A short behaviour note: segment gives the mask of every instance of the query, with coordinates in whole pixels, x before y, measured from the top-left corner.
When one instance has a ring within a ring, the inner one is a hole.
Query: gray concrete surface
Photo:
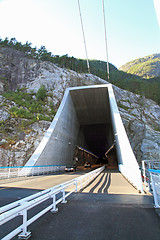
[[[106,169],[101,173],[82,190],[81,192],[86,193],[98,193],[117,194],[124,194],[135,195],[139,195],[139,191],[130,184],[118,170],[119,169]]]
[[[59,204],[58,207],[59,211],[55,214],[47,213],[27,228],[33,233],[31,239],[36,240],[48,240],[52,239],[61,240],[103,240],[107,239],[112,240],[143,240],[159,240],[160,232],[160,220],[153,206],[153,197],[149,195],[141,194],[126,181],[120,173],[114,170],[107,170],[102,173],[93,181],[84,188],[82,192],[73,194],[66,200],[68,200],[67,204]],[[0,205],[2,206],[7,203],[15,201],[49,187],[54,184],[55,185],[76,177],[84,173],[74,172],[73,173],[39,177],[25,181],[3,184],[0,185]],[[20,217],[0,228],[0,237],[1,239],[1,234],[7,232],[9,228],[12,228],[16,225],[21,223]],[[27,214],[30,218],[35,212],[39,212],[42,208],[46,207],[48,202],[44,202],[41,207],[32,210]]]
[[[88,143],[86,143],[83,128],[80,127],[84,125],[86,126],[95,125],[94,130],[95,137],[97,130],[95,127],[98,125],[102,126],[105,132],[105,139],[101,144],[104,149],[111,146],[114,140],[111,122],[110,110],[108,94],[108,85],[98,85],[100,86],[83,87],[71,88],[67,89],[64,95],[63,99],[55,117],[40,144],[27,163],[26,166],[39,165],[52,165],[57,164],[62,165],[73,164],[73,158],[76,145],[81,145],[79,146],[85,147],[94,152],[94,149],[89,149]],[[100,143],[97,139],[97,145]]]
[[[79,124],[73,104],[70,94],[69,94],[67,90],[66,92],[57,113],[51,124],[49,128],[46,132],[44,137],[39,145],[25,166],[42,165],[64,165],[71,164],[73,157],[75,149],[75,147],[79,130]]]
[[[47,189],[60,184],[68,181],[78,177],[90,171],[90,169],[87,170],[72,172],[65,173],[65,172],[57,174],[48,175],[44,176],[40,176],[28,177],[19,181],[18,178],[10,182],[6,183],[4,181],[0,181],[0,196],[2,196],[3,195],[2,190],[9,188],[11,190],[12,188],[27,189],[33,189],[42,190]]]
[[[141,175],[138,164],[135,157],[130,144],[121,119],[116,102],[111,84],[106,84],[102,85],[85,86],[66,89],[63,99],[55,117],[41,142],[29,160],[26,165],[30,166],[37,165],[52,165],[56,164],[61,165],[66,165],[73,164],[73,160],[76,144],[86,148],[99,157],[102,156],[113,143],[115,141],[116,150],[119,166],[119,170],[140,190],[142,190],[142,186]]]
[[[65,182],[83,175],[93,170],[93,168],[91,169],[86,169],[84,170],[65,173],[57,173],[50,175],[42,176],[26,177],[19,180],[18,178],[14,180],[13,178],[11,182],[4,182],[4,180],[0,180],[0,196],[4,196],[4,192],[1,191],[9,188],[11,192],[11,190],[16,188],[21,189],[33,189],[42,190],[47,189]],[[106,169],[101,173],[94,179],[84,188],[80,192],[87,193],[97,193],[118,194],[122,194],[139,195],[139,191],[130,184],[117,169]]]

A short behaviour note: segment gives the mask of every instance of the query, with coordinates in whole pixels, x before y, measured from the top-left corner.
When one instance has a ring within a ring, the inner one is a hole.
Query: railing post
[[[32,178],[33,176],[34,173],[33,172],[34,170],[33,169],[35,168],[31,167],[31,172],[30,170]]]
[[[19,167],[18,170],[17,177],[19,177],[20,173],[19,175],[20,169]]]
[[[151,192],[152,191],[151,182],[152,184],[151,175],[147,178],[149,178],[148,182],[149,186],[149,191]]]
[[[152,173],[150,173],[152,186],[154,199],[155,203],[155,207],[156,209],[159,205],[158,206],[158,201],[155,187],[155,183],[154,178]]]
[[[10,168],[9,166],[8,177],[9,179],[10,177]]]
[[[143,160],[142,163],[142,172],[144,179],[144,183],[147,188],[146,175],[145,162]]]
[[[27,177],[27,168],[25,168],[25,177]]]
[[[26,240],[30,238],[31,237],[31,233],[29,230],[27,233],[27,209],[25,209],[25,211],[24,209],[20,215],[23,215],[23,221],[22,234],[21,232],[18,236],[18,239],[25,239]]]
[[[81,177],[80,188],[81,190],[82,185],[82,181],[83,181]]]
[[[53,200],[53,206],[52,204],[53,207],[51,211],[51,213],[57,213],[58,212],[58,208],[56,206],[56,195],[55,194],[52,196]]]
[[[65,198],[65,187],[62,191],[63,196],[62,197],[62,203],[67,203],[67,200]]]
[[[75,191],[78,192],[78,182],[76,178],[75,183],[76,187]]]

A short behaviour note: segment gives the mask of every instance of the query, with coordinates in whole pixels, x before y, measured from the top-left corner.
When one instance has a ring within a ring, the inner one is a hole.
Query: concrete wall
[[[104,127],[103,139],[103,143],[106,148],[116,140],[116,148],[119,166],[119,170],[140,190],[142,190],[142,182],[139,167],[135,158],[122,122],[115,99],[111,84],[104,85],[97,85],[81,87],[76,87],[67,89],[57,113],[54,119],[37,149],[29,160],[26,165],[30,166],[37,165],[65,165],[73,163],[73,158],[76,144],[85,144],[81,147],[89,146],[89,138],[92,142],[91,147],[94,148],[93,138],[98,136],[98,129]],[[98,148],[102,143],[100,138],[96,138]],[[92,131],[88,132],[93,126],[97,127]],[[94,149],[88,149],[90,150],[94,153]],[[94,136],[90,134],[94,131]]]
[[[79,128],[80,126],[78,120],[69,91],[69,89],[67,89],[64,96],[60,106],[56,115],[48,130],[46,131],[45,135],[40,144],[35,151],[27,163],[26,166],[40,165],[65,165],[70,164],[72,163],[75,147],[77,143],[77,137],[79,132]]]
[[[64,165],[71,164],[73,160],[74,153],[76,144],[83,147],[87,147],[83,131],[79,132],[80,130],[80,126],[86,125],[99,124],[109,124],[110,120],[108,96],[108,91],[106,85],[97,85],[99,86],[86,87],[82,87],[68,88],[66,91],[60,106],[57,113],[54,118],[54,119],[41,142],[25,166],[42,165]]]
[[[108,88],[109,98],[110,109],[114,136],[116,144],[116,149],[118,158],[119,168],[120,172],[134,185],[141,191],[143,191],[143,189],[141,175],[140,169],[132,149],[128,138],[123,124],[121,118],[116,102],[112,87],[109,84]]]

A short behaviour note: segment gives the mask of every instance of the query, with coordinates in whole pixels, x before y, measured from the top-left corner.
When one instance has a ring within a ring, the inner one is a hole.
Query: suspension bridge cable
[[[78,1],[78,5],[80,17],[82,30],[83,37],[85,49],[86,56],[87,62],[88,71],[90,74],[90,69],[89,62],[88,58],[87,49],[86,43],[84,30],[82,18],[80,6],[79,0]]]
[[[106,50],[107,64],[107,71],[108,81],[109,79],[109,68],[108,55],[108,51],[107,38],[106,23],[105,15],[105,11],[104,0],[102,0],[103,10],[103,14],[104,24],[105,38]]]

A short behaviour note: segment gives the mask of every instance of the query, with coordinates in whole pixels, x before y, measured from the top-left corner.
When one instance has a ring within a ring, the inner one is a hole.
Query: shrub
[[[41,86],[37,92],[36,97],[37,100],[41,100],[44,101],[47,95],[46,92],[45,86],[43,85],[41,85]]]
[[[37,98],[38,95],[39,100],[31,98],[33,94],[24,92],[7,92],[3,94],[3,96],[10,100],[15,102],[18,105],[13,107],[12,106],[9,110],[9,114],[10,113],[12,117],[18,118],[18,117],[27,119],[31,119],[34,121],[33,122],[41,120],[44,120],[51,121],[56,112],[55,112],[53,103],[51,102],[49,103],[51,111],[50,109],[50,112],[46,106],[45,107],[45,102],[42,101],[43,98],[44,100],[46,95],[47,96],[45,87],[44,86],[40,86],[42,87],[38,90],[36,98]]]
[[[19,117],[23,118],[30,119],[34,118],[34,114],[30,112],[29,111],[24,109],[21,107],[20,108],[16,107],[13,107],[9,109],[9,110],[11,114],[11,116],[15,117],[15,118]]]

